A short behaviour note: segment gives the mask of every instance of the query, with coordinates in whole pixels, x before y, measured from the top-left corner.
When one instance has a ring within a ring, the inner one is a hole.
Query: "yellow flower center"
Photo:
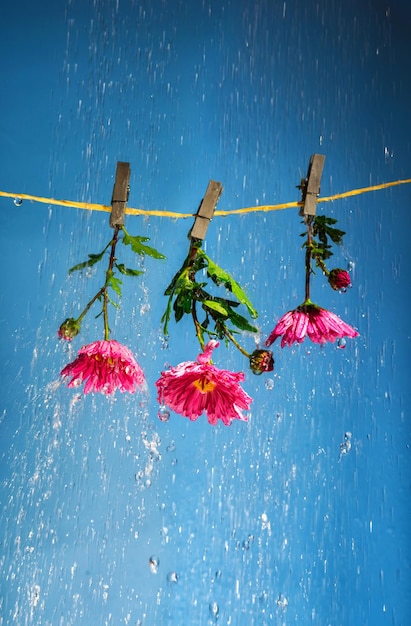
[[[114,365],[116,360],[111,357],[103,357],[103,356],[99,354],[95,354],[93,358],[97,361],[105,361],[106,364],[110,366]]]
[[[208,380],[204,377],[201,378],[194,381],[193,381],[192,385],[196,387],[201,393],[205,394],[209,392],[213,391],[217,384],[212,381]]]

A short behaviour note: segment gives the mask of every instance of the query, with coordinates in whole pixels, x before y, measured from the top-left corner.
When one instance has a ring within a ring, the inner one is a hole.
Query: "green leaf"
[[[192,303],[193,298],[191,294],[186,292],[181,292],[177,297],[174,303],[174,307],[177,308],[181,308],[183,312],[187,314],[191,313]]]
[[[175,289],[177,282],[181,277],[184,271],[187,271],[185,267],[183,266],[174,276],[172,280],[166,289],[164,293],[164,295],[172,295],[175,290]]]
[[[326,233],[335,244],[340,245],[342,242],[344,234],[345,236],[345,231],[328,227],[326,229]]]
[[[120,308],[120,305],[114,301],[108,296],[108,300],[111,305],[118,309]]]
[[[124,275],[131,276],[136,276],[140,275],[144,273],[143,271],[133,269],[125,267],[124,264],[119,264],[115,263],[115,267]]]
[[[337,223],[337,219],[324,216],[316,216],[313,225],[313,232],[314,236],[318,236],[320,240],[325,244],[327,244],[327,237],[329,237],[335,244],[340,245],[344,236],[346,232],[336,228],[332,228],[331,224],[332,225]]]
[[[241,330],[255,333],[259,332],[257,328],[249,323],[247,319],[236,312],[231,310],[229,314],[229,319],[235,326]]]
[[[108,278],[107,281],[107,286],[111,287],[117,294],[120,298],[122,296],[121,285],[122,285],[122,281],[114,276],[112,273]]]
[[[201,250],[201,254],[206,258],[208,266],[207,267],[207,273],[216,285],[224,284],[223,285],[236,296],[240,303],[244,304],[247,308],[252,318],[257,318],[258,314],[257,312],[241,287],[228,273],[216,264]]]
[[[205,310],[210,309],[218,313],[224,317],[227,318],[229,315],[229,311],[220,303],[216,301],[212,300],[204,300],[203,302],[202,300],[202,305]]]
[[[168,337],[168,325],[171,318],[172,307],[173,301],[173,296],[171,295],[168,299],[166,310],[163,315],[161,319],[161,323],[163,324],[163,332],[164,336]]]
[[[123,235],[122,241],[124,245],[130,245],[134,253],[144,256],[145,255],[158,259],[165,259],[166,257],[162,254],[152,247],[144,245],[144,242],[149,241],[149,237],[133,236],[129,235],[124,226],[122,227]]]
[[[91,267],[93,266],[102,259],[107,248],[105,248],[101,253],[97,254],[89,254],[89,260],[78,264],[69,269],[69,273],[73,273],[72,272],[81,270],[87,267]]]

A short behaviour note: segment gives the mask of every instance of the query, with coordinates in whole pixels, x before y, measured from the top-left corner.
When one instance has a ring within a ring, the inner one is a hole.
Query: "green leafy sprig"
[[[78,318],[67,318],[60,327],[59,336],[65,339],[70,340],[80,332],[83,319],[93,304],[98,300],[102,303],[102,308],[96,317],[103,315],[104,323],[104,339],[109,340],[110,332],[108,317],[108,305],[110,304],[119,309],[118,299],[122,297],[122,289],[123,281],[116,275],[116,271],[121,275],[135,277],[141,275],[144,271],[127,267],[122,263],[117,262],[116,249],[119,242],[131,246],[132,251],[139,256],[148,256],[158,259],[164,259],[165,256],[153,248],[145,244],[150,238],[138,236],[131,236],[123,226],[115,226],[113,236],[101,252],[97,254],[89,254],[87,260],[70,268],[69,273],[92,267],[102,260],[107,253],[109,257],[108,266],[105,272],[105,280],[103,285],[87,305]],[[110,292],[115,293],[113,297]]]
[[[306,216],[303,221],[306,226],[306,231],[299,236],[306,237],[302,247],[306,249],[306,258],[305,262],[306,272],[306,289],[306,302],[310,302],[310,275],[315,272],[312,267],[312,261],[314,261],[316,267],[320,267],[328,278],[330,276],[330,272],[327,267],[325,262],[333,256],[332,248],[332,244],[341,245],[343,241],[343,236],[347,233],[333,226],[337,223],[336,219],[324,216]]]
[[[304,220],[308,231],[300,235],[307,238],[302,247],[310,250],[310,256],[315,262],[317,267],[321,267],[328,276],[328,271],[325,262],[333,255],[331,242],[336,245],[341,245],[345,232],[332,226],[337,223],[336,219],[324,216],[316,216],[312,218],[310,216]]]
[[[167,338],[169,331],[169,325],[173,312],[176,323],[180,321],[185,315],[191,315],[194,324],[196,335],[203,350],[206,334],[209,338],[224,339],[232,343],[248,358],[252,357],[238,342],[233,336],[241,331],[257,333],[258,329],[243,315],[238,312],[238,306],[243,305],[251,319],[256,319],[258,314],[242,287],[236,282],[232,276],[214,262],[203,250],[201,240],[193,239],[190,246],[188,254],[181,268],[175,275],[164,293],[168,298],[166,309],[161,319],[164,334]],[[223,286],[234,298],[211,295],[208,289],[208,282],[205,278],[209,279],[217,286]]]

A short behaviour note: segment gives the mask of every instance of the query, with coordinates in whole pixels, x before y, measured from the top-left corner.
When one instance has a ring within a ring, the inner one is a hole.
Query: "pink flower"
[[[146,382],[143,371],[136,361],[131,351],[125,346],[114,340],[106,341],[102,340],[86,345],[79,350],[77,358],[71,363],[65,366],[61,372],[60,376],[72,376],[72,380],[68,383],[68,387],[77,387],[85,381],[84,393],[99,392],[106,394],[112,394],[117,388],[122,392],[127,391],[131,393],[135,392],[137,386],[141,387]]]
[[[346,271],[338,268],[331,270],[328,276],[328,281],[330,285],[334,290],[341,291],[346,291],[347,288],[351,286],[351,281],[349,273]]]
[[[312,342],[319,343],[334,342],[337,338],[348,337],[358,337],[359,333],[333,313],[314,304],[308,302],[301,305],[294,310],[290,311],[283,315],[264,344],[269,347],[278,337],[282,336],[281,347],[290,346],[296,342],[301,343],[307,335]]]
[[[194,421],[205,411],[210,424],[215,425],[220,418],[225,425],[230,425],[233,419],[247,420],[240,410],[249,410],[252,399],[240,386],[239,381],[245,380],[242,372],[236,373],[219,369],[211,363],[212,350],[220,344],[216,341],[212,340],[207,343],[202,354],[197,357],[197,362],[183,362],[163,373],[156,383],[159,403],[167,405],[170,409]]]

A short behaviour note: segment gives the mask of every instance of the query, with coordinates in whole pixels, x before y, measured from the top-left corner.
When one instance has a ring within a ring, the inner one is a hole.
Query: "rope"
[[[112,207],[106,205],[65,200],[59,200],[25,194],[19,194],[0,191],[0,197],[7,197],[22,201],[27,200],[52,205],[67,206],[67,207],[98,211],[111,212]],[[227,211],[216,210],[213,216],[223,216],[238,215],[255,212],[267,212],[303,206],[303,201],[295,201],[274,205],[266,205],[250,207]],[[316,199],[318,203],[333,201],[395,186],[411,183],[411,178],[357,189],[326,197]],[[163,217],[168,217],[176,219],[182,218],[195,217],[195,214],[190,214],[166,211],[137,209],[126,207],[125,214],[130,215],[139,215]]]

